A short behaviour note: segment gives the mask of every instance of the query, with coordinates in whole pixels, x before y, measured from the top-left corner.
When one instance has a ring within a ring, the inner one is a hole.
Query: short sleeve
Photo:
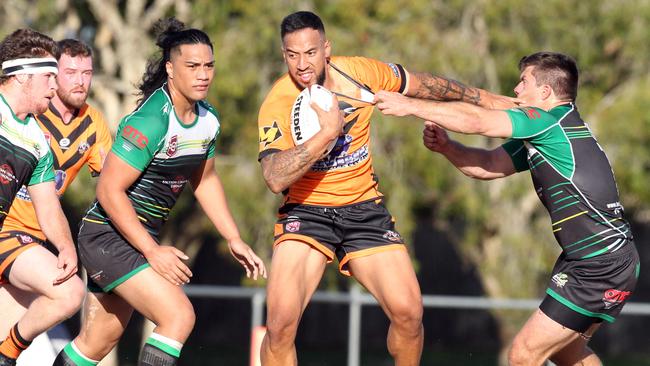
[[[91,149],[88,164],[89,170],[94,173],[99,173],[101,170],[105,159],[108,153],[111,149],[112,142],[112,138],[106,122],[103,115],[100,112],[96,111],[92,117],[93,122],[95,125],[96,140]]]
[[[551,114],[541,109],[532,107],[524,107],[522,108],[514,108],[506,111],[512,123],[512,138],[517,139],[527,139],[540,134],[546,131],[553,126],[558,123],[558,119]]]
[[[357,75],[355,78],[363,83],[374,92],[381,90],[397,92],[404,94],[408,89],[408,73],[401,65],[393,63],[387,63],[369,58],[357,57],[353,57],[350,64],[353,69],[353,73]]]
[[[259,151],[258,160],[272,153],[289,149],[295,147],[291,134],[289,121],[291,108],[296,95],[292,98],[288,96],[282,97],[275,96],[274,92],[278,90],[274,88],[269,94],[260,109],[258,116],[258,135]]]
[[[34,170],[28,183],[29,186],[50,181],[54,181],[53,157],[52,153],[48,147],[47,153],[42,156],[39,160]]]
[[[517,172],[525,171],[529,169],[529,165],[527,159],[527,149],[526,149],[523,141],[521,140],[510,139],[500,146],[509,154],[509,155]]]
[[[149,164],[162,145],[163,140],[167,130],[168,122],[163,120],[162,116],[140,113],[136,111],[123,119],[117,131],[116,138],[111,151],[124,161],[139,171],[143,171]]]

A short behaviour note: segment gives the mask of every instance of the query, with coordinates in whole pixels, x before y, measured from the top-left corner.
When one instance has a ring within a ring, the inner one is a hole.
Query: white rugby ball
[[[329,111],[332,103],[332,93],[321,85],[315,84],[309,88],[305,88],[297,97],[293,105],[291,113],[291,132],[293,140],[296,145],[300,145],[315,135],[321,128],[316,112],[309,106],[312,99],[322,110]],[[326,148],[327,154],[332,150],[338,139],[336,138],[330,142]]]

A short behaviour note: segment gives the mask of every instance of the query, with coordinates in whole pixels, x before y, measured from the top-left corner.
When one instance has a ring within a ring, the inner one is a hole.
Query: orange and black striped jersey
[[[345,114],[345,123],[344,132],[329,155],[316,162],[307,173],[285,191],[285,203],[298,203],[323,206],[341,206],[370,200],[382,196],[378,189],[370,152],[370,119],[375,107],[368,98],[368,93],[383,90],[405,93],[408,89],[408,74],[402,66],[361,57],[332,57],[328,66],[328,76],[333,82],[332,91],[338,93],[339,107]],[[294,83],[289,75],[285,73],[273,86],[262,105],[258,117],[259,139],[259,160],[270,154],[295,147],[291,134],[291,111],[293,103],[301,91]]]
[[[54,162],[56,192],[60,197],[69,185],[73,181],[84,164],[88,165],[90,172],[97,175],[100,171],[104,160],[111,147],[112,138],[102,113],[87,104],[80,108],[68,124],[64,123],[60,114],[51,103],[48,110],[36,118],[50,146]],[[39,226],[31,200],[25,186],[23,186],[17,195],[2,228],[3,232],[13,230],[26,232],[43,240],[45,237]]]

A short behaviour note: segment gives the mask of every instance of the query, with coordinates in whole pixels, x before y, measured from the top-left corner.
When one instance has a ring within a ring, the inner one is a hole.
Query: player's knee
[[[419,332],[422,324],[423,310],[421,302],[404,302],[390,308],[391,314],[391,322],[396,326],[414,332]]]
[[[86,292],[83,282],[78,277],[74,276],[68,280],[58,288],[54,295],[57,305],[57,310],[61,312],[62,316],[67,319],[77,313],[82,305]]]
[[[178,308],[173,317],[166,319],[165,322],[170,324],[172,327],[178,331],[179,337],[187,338],[193,329],[196,321],[196,316],[192,306],[190,302]]]
[[[527,344],[525,340],[519,337],[515,337],[511,346],[508,353],[508,363],[510,366],[523,365],[527,365],[534,361],[533,353],[531,348]]]
[[[270,343],[277,343],[292,342],[297,331],[299,317],[294,317],[283,314],[277,314],[273,316],[269,316],[267,323],[267,333]]]

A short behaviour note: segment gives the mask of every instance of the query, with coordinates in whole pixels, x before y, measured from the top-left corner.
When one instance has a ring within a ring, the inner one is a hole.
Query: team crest
[[[399,233],[396,232],[391,230],[387,230],[383,237],[384,238],[390,241],[395,242],[399,242],[401,241],[401,237]]]
[[[81,141],[78,147],[78,152],[81,154],[85,153],[90,147],[87,141]]]
[[[167,150],[167,154],[170,158],[171,157],[176,154],[177,149],[178,141],[177,143],[178,138],[177,135],[175,135],[170,138],[169,143]]]
[[[263,143],[265,147],[274,142],[278,140],[278,139],[283,136],[278,126],[277,121],[274,121],[271,127],[267,126],[259,128],[259,143]]]
[[[299,231],[300,227],[300,221],[292,221],[287,223],[286,222],[285,229],[288,232],[295,232]]]
[[[27,235],[20,234],[19,233],[18,238],[23,245],[29,244],[34,242],[33,238],[31,236]]]

